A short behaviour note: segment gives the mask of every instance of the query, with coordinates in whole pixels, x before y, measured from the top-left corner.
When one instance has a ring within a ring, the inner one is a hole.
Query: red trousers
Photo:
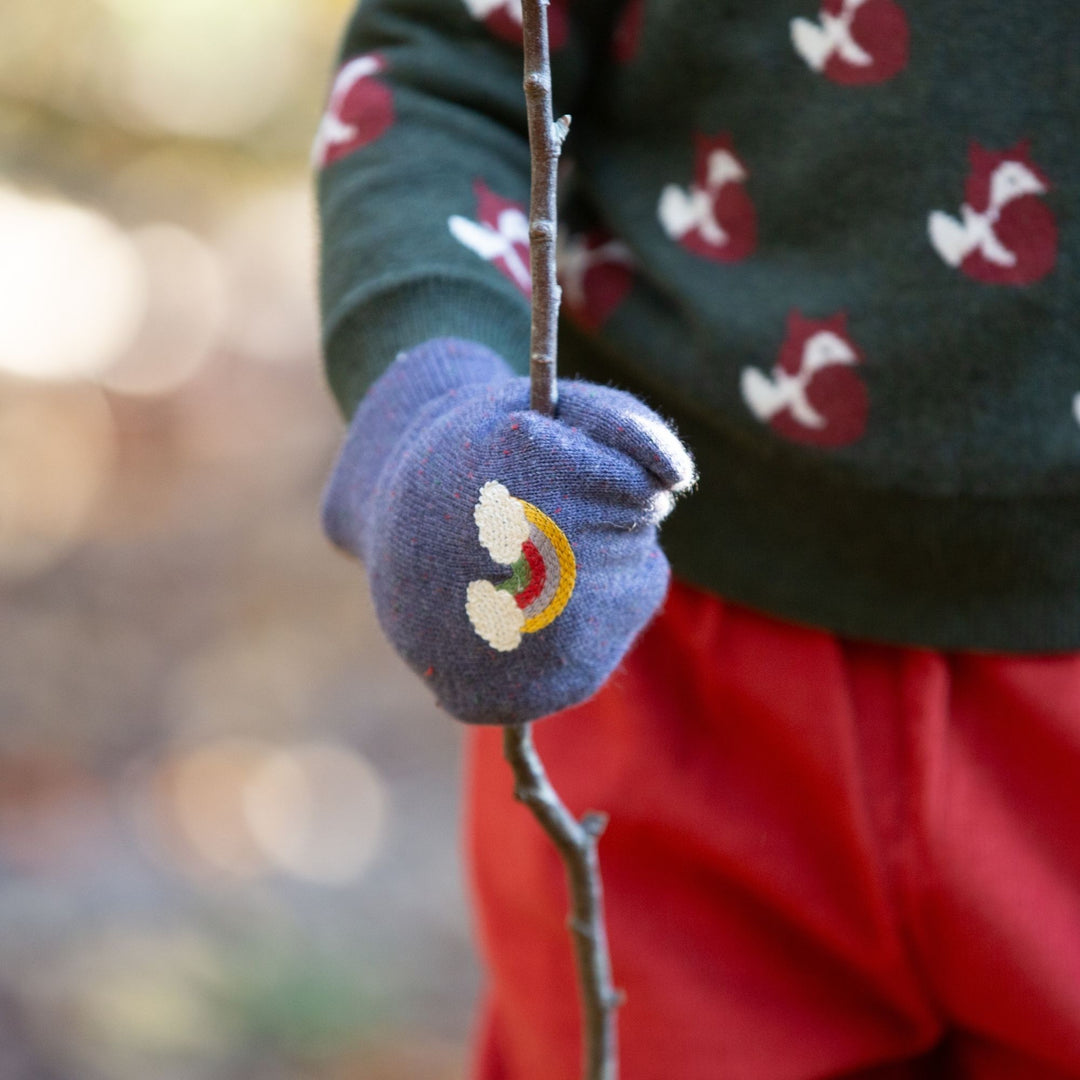
[[[537,724],[534,737],[554,783],[575,814],[594,807],[611,815],[600,849],[615,980],[628,996],[619,1014],[622,1080],[804,1080],[828,1077],[1029,1079],[1080,1078],[1080,654],[1038,657],[977,656],[852,642],[762,616],[677,584],[660,615],[604,691],[587,704]],[[470,734],[467,830],[479,934],[490,979],[473,1074],[479,1080],[576,1080],[580,1075],[579,1013],[561,862],[529,813],[514,802],[498,729],[476,729]]]

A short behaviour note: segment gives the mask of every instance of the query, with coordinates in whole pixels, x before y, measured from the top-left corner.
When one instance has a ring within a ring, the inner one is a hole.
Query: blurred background
[[[357,567],[331,550],[318,531],[318,497],[342,429],[320,373],[315,302],[314,217],[307,160],[348,6],[347,0],[4,0],[0,10],[0,1080],[438,1080],[459,1076],[478,979],[470,945],[456,832],[460,737],[380,640]]]

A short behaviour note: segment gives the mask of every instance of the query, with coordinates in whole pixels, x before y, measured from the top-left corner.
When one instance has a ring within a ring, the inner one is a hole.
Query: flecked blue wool
[[[367,393],[355,414],[324,498],[323,522],[330,539],[365,562],[379,621],[391,642],[413,669],[425,677],[443,707],[464,722],[509,723],[539,718],[587,699],[602,685],[663,600],[671,571],[658,543],[657,525],[670,505],[669,491],[683,489],[691,479],[686,452],[651,434],[662,421],[631,394],[583,382],[561,382],[557,419],[530,412],[528,379],[514,376],[501,357],[481,346],[456,339],[436,339],[399,356]],[[548,627],[524,637],[513,652],[497,652],[474,631],[465,611],[466,588],[472,580],[505,580],[508,568],[493,561],[479,541],[473,513],[483,483],[495,479],[515,496],[534,504],[558,524],[572,545],[577,562],[577,582],[567,607]]]

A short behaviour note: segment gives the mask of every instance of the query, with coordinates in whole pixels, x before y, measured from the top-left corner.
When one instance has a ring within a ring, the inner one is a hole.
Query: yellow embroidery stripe
[[[548,605],[539,613],[526,620],[522,629],[522,633],[533,633],[547,626],[562,612],[569,600],[574,588],[576,577],[576,560],[572,549],[565,535],[555,522],[535,506],[523,500],[518,500],[522,506],[527,520],[541,531],[548,540],[556,554],[559,564],[559,580],[557,588]]]

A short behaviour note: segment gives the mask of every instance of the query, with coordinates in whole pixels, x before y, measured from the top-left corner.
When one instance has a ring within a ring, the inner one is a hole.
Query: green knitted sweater
[[[677,574],[736,602],[855,637],[944,648],[1023,652],[1080,648],[1080,230],[1075,211],[1080,184],[1080,19],[1071,0],[552,0],[551,19],[556,110],[574,114],[561,180],[562,370],[629,389],[673,420],[699,460],[701,485],[665,526],[664,544]],[[322,298],[328,377],[346,413],[401,348],[452,334],[488,344],[525,371],[529,325],[526,221],[529,169],[520,56],[520,5],[513,0],[364,0],[353,19],[316,146],[322,232]]]

